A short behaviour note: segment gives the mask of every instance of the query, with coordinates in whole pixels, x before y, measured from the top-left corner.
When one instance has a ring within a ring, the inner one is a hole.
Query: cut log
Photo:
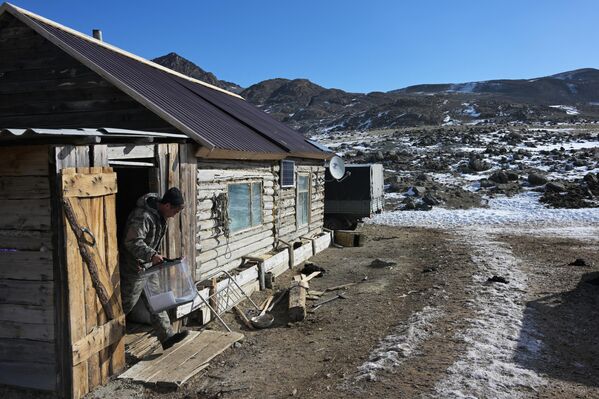
[[[301,276],[294,276],[294,281],[292,286],[289,291],[289,319],[293,322],[303,321],[306,316],[306,296],[307,290],[309,286],[307,282],[303,280]]]

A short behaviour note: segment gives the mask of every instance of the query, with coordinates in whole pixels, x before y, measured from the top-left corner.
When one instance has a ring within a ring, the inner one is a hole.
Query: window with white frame
[[[238,231],[262,224],[262,183],[258,182],[250,182],[246,183],[230,184],[228,187],[228,207],[229,229],[232,233]]]
[[[309,175],[305,174],[306,175],[299,174],[297,177],[297,225],[300,226],[305,225],[309,223],[310,209],[310,179]]]

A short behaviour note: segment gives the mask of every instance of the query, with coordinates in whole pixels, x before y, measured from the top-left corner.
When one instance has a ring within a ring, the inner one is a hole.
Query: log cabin
[[[173,71],[5,2],[0,8],[0,248],[0,384],[44,391],[56,397],[81,397],[124,369],[126,328],[120,300],[118,246],[125,219],[139,196],[177,186],[182,190],[188,205],[169,225],[162,252],[171,258],[186,257],[196,283],[228,272],[249,292],[260,288],[259,273],[268,272],[277,275],[296,266],[329,245],[331,237],[323,228],[325,161],[333,155],[234,94]],[[197,300],[171,311],[171,320],[181,320],[193,312],[200,312],[205,323],[212,317],[201,301]]]

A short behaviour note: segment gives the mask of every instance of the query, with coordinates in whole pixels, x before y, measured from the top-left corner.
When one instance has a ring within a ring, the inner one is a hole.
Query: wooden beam
[[[0,147],[0,175],[5,176],[48,176],[49,170],[48,146],[44,145],[32,145],[28,146]]]
[[[40,324],[54,324],[54,308],[52,305],[44,306],[39,306],[16,304],[6,304],[0,303],[0,321],[6,321],[18,323],[30,323],[33,321]]]
[[[54,284],[52,281],[33,281],[11,280],[4,280],[0,280],[0,303],[20,304],[24,305],[45,306],[53,306]]]
[[[4,200],[0,209],[0,229],[35,230],[49,230],[51,221],[50,218],[50,201],[47,199],[36,199],[32,200]]]
[[[85,361],[95,354],[115,343],[123,337],[125,330],[125,315],[121,316],[93,329],[91,333],[74,343],[72,351],[73,357],[73,364],[74,366]]]
[[[118,252],[118,245],[116,237],[116,232],[117,228],[116,221],[116,196],[112,195],[104,197],[104,217],[106,236],[105,249],[106,247],[106,254],[105,258],[107,270],[111,278],[111,282],[114,289],[115,300],[121,304],[120,279]],[[110,347],[104,351],[109,355],[110,365],[109,371],[111,375],[119,373],[125,366],[125,342],[124,338],[125,334]],[[111,168],[105,167],[103,172],[112,172]]]
[[[95,197],[117,193],[117,175],[114,173],[103,173],[85,174],[77,173],[73,175],[63,175],[63,197],[66,198],[79,197],[77,198]]]
[[[26,176],[10,177],[0,176],[0,200],[11,199],[44,199],[50,197],[49,186],[49,181],[47,177],[43,176]]]
[[[55,337],[54,332],[54,324],[42,324],[21,322],[3,321],[0,324],[0,339],[9,338],[53,342]]]
[[[53,273],[52,252],[44,251],[20,251],[10,252],[2,252],[2,261],[0,264],[0,279],[11,279],[41,281],[50,281],[54,279]]]
[[[36,341],[17,339],[4,339],[0,341],[0,362],[13,361],[32,362],[36,362],[48,364],[54,364],[55,360],[55,348],[53,342]]]
[[[96,248],[92,245],[90,246],[87,241],[88,238],[84,237],[84,232],[78,220],[85,220],[85,216],[82,212],[81,208],[76,205],[77,201],[73,201],[69,199],[64,199],[63,204],[66,217],[75,235],[81,256],[87,265],[89,271],[97,294],[109,320],[113,319],[122,312],[121,306],[113,292],[112,284],[111,280],[106,271],[105,267],[98,267],[103,264]]]
[[[292,322],[296,322],[304,320],[306,316],[306,294],[309,287],[308,283],[303,281],[301,276],[294,276],[294,281],[292,286],[289,291],[289,317]]]
[[[56,369],[54,364],[45,364],[35,360],[30,362],[20,361],[16,361],[0,362],[0,384],[10,385],[48,391],[56,391]]]
[[[108,160],[138,159],[145,158],[150,159],[154,159],[154,145],[141,145],[130,144],[126,145],[109,145],[107,151]]]
[[[41,251],[39,252],[49,251],[53,248],[52,237],[52,233],[49,231],[21,230],[0,230],[0,248],[11,249],[16,249],[20,251]],[[7,255],[6,252],[3,256]]]
[[[211,149],[207,147],[203,146],[198,148],[195,155],[199,158],[208,159],[220,159],[243,160],[277,160],[284,159],[288,154],[284,152],[278,153],[273,153],[229,150],[215,148]]]

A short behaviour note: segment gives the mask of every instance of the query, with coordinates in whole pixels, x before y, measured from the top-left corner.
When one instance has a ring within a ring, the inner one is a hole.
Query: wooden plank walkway
[[[135,382],[175,386],[180,386],[203,369],[208,366],[209,361],[243,338],[243,334],[235,332],[225,332],[204,330],[202,331],[190,331],[189,335],[180,343],[165,351],[160,355],[154,354],[141,361],[122,374],[117,378],[131,380]]]

